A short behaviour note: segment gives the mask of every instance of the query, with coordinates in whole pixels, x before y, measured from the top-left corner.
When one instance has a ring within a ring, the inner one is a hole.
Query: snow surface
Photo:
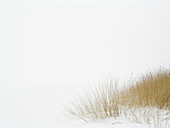
[[[63,105],[67,105],[69,97],[71,97],[72,93],[69,93],[70,90],[64,91],[61,89],[54,87],[56,86],[50,87],[45,86],[43,87],[36,86],[32,87],[28,87],[0,87],[0,103],[1,101],[0,110],[0,114],[4,116],[0,116],[0,127],[3,128],[95,128],[130,128],[148,128],[147,124],[136,123],[132,123],[132,122],[125,119],[120,119],[116,120],[113,118],[102,120],[90,121],[87,123],[79,119],[74,118],[70,117],[67,117],[63,114],[65,110]]]

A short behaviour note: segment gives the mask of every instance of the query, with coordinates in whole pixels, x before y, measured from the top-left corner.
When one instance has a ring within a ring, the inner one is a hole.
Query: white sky
[[[93,83],[102,72],[110,73],[117,72],[120,76],[124,76],[133,71],[137,73],[144,72],[150,68],[154,68],[162,64],[169,64],[170,62],[170,7],[170,2],[167,0],[161,0],[153,1],[149,0],[145,1],[141,0],[137,1],[133,0],[99,0],[88,0],[84,1],[72,0],[73,1],[65,0],[42,0],[44,1],[36,0],[29,1],[23,0],[10,0],[6,1],[0,0],[0,57],[0,84],[13,86],[14,85],[45,85],[68,84],[80,84],[88,82]]]

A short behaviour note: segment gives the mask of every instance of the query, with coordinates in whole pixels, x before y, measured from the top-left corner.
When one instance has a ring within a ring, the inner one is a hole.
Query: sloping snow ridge
[[[170,119],[169,121],[170,115],[170,111],[168,110],[162,110],[154,108],[142,108],[134,109],[136,108],[132,108],[130,109],[122,109],[122,112],[121,110],[122,115],[121,116],[116,118],[112,117],[105,119],[93,119],[83,118],[71,116],[69,117],[63,117],[63,120],[56,126],[60,126],[64,128],[87,128],[169,128],[170,126]],[[126,111],[123,111],[124,110]]]

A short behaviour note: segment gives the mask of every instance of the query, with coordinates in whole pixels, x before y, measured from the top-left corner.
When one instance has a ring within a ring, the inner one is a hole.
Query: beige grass
[[[122,91],[120,94],[122,98],[121,97],[122,102],[121,100],[122,105],[128,105],[128,104],[124,102],[127,101],[130,103],[129,106],[147,107],[154,107],[162,109],[170,109],[170,70],[160,69],[154,72],[149,72],[145,75],[142,76],[135,82],[132,81],[131,84],[128,89]]]
[[[141,118],[142,117],[144,121],[148,123],[152,120],[153,122],[156,117],[161,118],[158,116],[153,115],[153,113],[152,109],[150,109],[146,111],[142,111],[143,115],[142,116],[138,116],[133,112],[140,110],[140,108],[155,108],[160,111],[161,110],[165,110],[169,112],[170,110],[170,70],[161,68],[158,70],[156,70],[149,72],[146,73],[148,74],[142,75],[136,80],[131,80],[126,88],[125,85],[122,89],[118,88],[119,86],[117,81],[113,82],[113,80],[105,81],[104,83],[100,83],[99,86],[89,91],[85,91],[83,96],[78,95],[72,102],[73,107],[69,109],[68,110],[67,112],[72,115],[76,116],[82,119],[87,122],[90,119],[94,120],[97,119],[103,119],[111,117],[118,118],[123,115],[132,119],[132,121],[136,122],[140,122]],[[169,121],[170,116],[169,114],[167,118],[168,118]],[[155,126],[155,128],[156,128],[156,122],[154,122]],[[154,112],[158,114],[158,111]],[[163,117],[162,114],[161,117]]]

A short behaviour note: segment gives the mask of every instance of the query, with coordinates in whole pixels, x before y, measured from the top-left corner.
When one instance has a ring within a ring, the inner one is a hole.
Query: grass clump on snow
[[[121,100],[122,100],[123,105],[129,105],[124,101],[128,101],[128,102],[130,106],[145,107],[153,107],[161,109],[170,109],[170,70],[161,69],[154,72],[149,72],[145,75],[140,77],[139,78],[138,80],[134,82],[132,81],[128,89],[122,91],[120,95],[122,96]]]
[[[114,82],[111,80],[107,81],[104,83],[99,84],[99,86],[90,90],[91,91],[85,91],[84,96],[79,96],[75,98],[72,102],[72,107],[67,112],[72,115],[76,116],[86,121],[89,119],[105,119],[111,117],[115,118],[116,119],[122,116],[127,117],[133,121],[136,122],[140,122],[142,119],[149,124],[151,120],[156,125],[154,126],[158,125],[158,120],[155,119],[160,119],[160,111],[164,110],[169,114],[165,114],[165,118],[163,119],[169,120],[170,118],[169,109],[170,111],[170,72],[169,68],[168,70],[160,68],[159,70],[149,72],[146,74],[141,76],[136,80],[131,80],[127,85],[129,86],[123,86],[123,88],[119,88],[118,82]]]

